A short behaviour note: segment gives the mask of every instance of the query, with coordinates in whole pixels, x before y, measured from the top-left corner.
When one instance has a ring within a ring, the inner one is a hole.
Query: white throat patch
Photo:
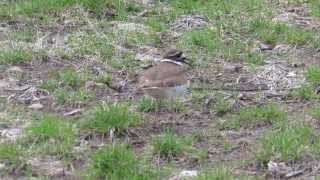
[[[175,61],[168,59],[163,59],[159,62],[168,62],[176,64],[177,65],[182,66],[184,65],[180,62]]]

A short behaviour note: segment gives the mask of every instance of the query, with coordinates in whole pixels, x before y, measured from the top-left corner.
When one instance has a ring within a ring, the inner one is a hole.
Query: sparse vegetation
[[[174,100],[169,100],[164,102],[164,103],[168,108],[173,110],[178,113],[183,112],[187,110],[187,108],[183,103],[181,100],[177,99],[172,99]]]
[[[129,105],[128,105],[124,103],[118,103],[112,104],[102,103],[96,107],[91,110],[88,120],[84,124],[84,128],[102,133],[106,133],[113,129],[117,131],[118,132],[120,132],[124,130],[133,125],[136,125],[141,119],[140,115],[137,113],[133,112],[129,109]]]
[[[112,75],[107,74],[103,74],[98,76],[97,76],[95,80],[96,82],[105,84],[110,85],[112,84]]]
[[[47,153],[51,154],[66,155],[70,154],[71,151],[74,144],[75,133],[72,129],[71,125],[69,124],[63,119],[57,116],[48,114],[39,114],[35,119],[29,127],[27,132],[28,136],[26,142],[27,143],[32,143],[36,144],[35,148],[35,152]]]
[[[274,122],[286,120],[287,117],[285,112],[281,111],[279,106],[275,105],[266,105],[268,106],[254,107],[249,107],[240,109],[238,119],[240,121],[251,121],[260,120],[264,122],[267,122],[274,123]]]
[[[317,120],[320,120],[320,108],[318,107],[313,108],[311,109],[309,114],[314,118]]]
[[[71,69],[67,69],[63,71],[59,71],[56,75],[57,82],[58,80],[61,86],[67,86],[76,89],[84,85],[85,81],[89,79],[89,75],[85,73],[80,73],[75,71]]]
[[[318,96],[315,91],[313,86],[308,83],[304,84],[300,87],[296,89],[293,90],[290,94],[291,96],[301,98],[299,99],[305,100],[309,100],[318,98]]]
[[[32,51],[28,50],[19,49],[15,50],[12,49],[8,50],[4,50],[0,51],[0,64],[13,64],[30,61],[31,60],[33,59]]]
[[[220,166],[222,167],[217,167],[213,169],[204,170],[204,171],[200,173],[200,175],[195,179],[198,180],[209,180],[207,179],[214,180],[233,180],[234,178],[234,177],[229,169],[226,167]]]
[[[215,104],[214,109],[216,112],[218,116],[222,116],[226,114],[227,112],[231,111],[232,106],[230,101],[226,99],[222,98],[218,98]]]
[[[276,105],[271,104],[271,105],[262,106],[258,107],[253,106],[251,107],[245,107],[240,109],[238,113],[234,116],[232,121],[230,122],[225,122],[221,125],[224,127],[233,128],[239,129],[241,127],[264,125],[270,124],[277,125],[281,124],[287,120],[287,114],[283,111],[281,111],[280,107]]]
[[[57,88],[54,92],[55,98],[57,102],[57,103],[62,104],[82,104],[84,103],[93,96],[94,96],[93,94],[89,94],[89,93],[87,90],[83,89],[76,90],[72,90]]]
[[[314,1],[311,1],[312,15],[318,17],[320,17],[320,2],[316,0],[312,0]]]
[[[119,144],[117,143],[113,145],[107,145],[93,155],[92,160],[92,167],[88,170],[89,178],[110,179],[151,179],[157,177],[157,172],[150,167],[146,168],[139,160],[134,153],[128,146],[124,144]]]
[[[113,40],[113,36],[101,37],[96,36],[98,35],[91,33],[89,33],[84,35],[78,34],[74,34],[69,37],[68,40],[69,45],[72,47],[73,51],[73,55],[77,57],[90,56],[95,56],[101,59],[101,61],[107,61],[114,56],[114,48],[110,42]]]
[[[315,85],[313,86],[319,85],[320,81],[320,68],[316,66],[309,66],[306,71],[306,77],[308,81],[309,82],[313,85]]]
[[[1,143],[0,146],[0,162],[3,163],[4,166],[2,170],[2,173],[6,173],[8,174],[12,173],[16,171],[17,172],[22,171],[23,167],[25,164],[25,159],[23,151],[17,144],[11,143]]]
[[[218,31],[209,29],[203,29],[199,30],[193,30],[184,34],[178,43],[177,46],[182,48],[189,49],[193,51],[193,53],[200,54],[200,52],[207,54],[212,56],[217,55],[220,49],[223,45],[223,43],[219,35]]]
[[[158,106],[160,105],[153,99],[149,97],[144,97],[140,99],[138,106],[139,111],[144,112],[149,112],[154,111],[159,108]]]
[[[182,155],[185,151],[186,153],[187,146],[192,144],[192,140],[184,137],[180,137],[176,134],[175,134],[170,130],[165,130],[161,135],[154,137],[153,141],[152,142],[153,148],[153,152],[163,158],[169,159],[169,160],[173,158]]]
[[[269,160],[274,159],[282,161],[286,161],[290,162],[295,161],[301,158],[305,155],[310,154],[318,145],[319,141],[315,139],[317,135],[314,129],[310,126],[305,124],[297,123],[287,124],[276,130],[272,130],[266,133],[266,134],[261,141],[262,146],[260,150],[256,155],[257,160],[262,163],[267,163]]]
[[[26,29],[19,31],[15,31],[10,34],[10,39],[12,39],[14,41],[20,42],[18,41],[27,42],[34,42],[35,40],[35,32],[30,28],[26,28]]]

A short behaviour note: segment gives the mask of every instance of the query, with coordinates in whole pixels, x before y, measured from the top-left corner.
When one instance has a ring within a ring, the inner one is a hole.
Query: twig
[[[193,87],[192,90],[207,90],[222,91],[222,90],[225,91],[237,91],[242,92],[240,91],[245,92],[260,91],[270,90],[267,88],[254,88],[248,89],[250,88],[246,89],[237,88],[227,87]]]
[[[285,178],[289,178],[294,177],[300,175],[302,175],[304,171],[305,170],[297,170],[299,171],[294,171],[286,174],[285,177]]]

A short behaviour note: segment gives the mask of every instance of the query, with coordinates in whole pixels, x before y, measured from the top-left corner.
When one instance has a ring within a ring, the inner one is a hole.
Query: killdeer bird
[[[180,96],[184,94],[189,86],[190,83],[187,77],[186,70],[183,65],[188,63],[185,62],[185,57],[182,51],[175,49],[171,49],[165,53],[164,58],[160,62],[160,63],[146,70],[140,79],[139,84],[140,88],[147,94],[157,99],[158,100],[167,98],[168,99],[172,99]]]

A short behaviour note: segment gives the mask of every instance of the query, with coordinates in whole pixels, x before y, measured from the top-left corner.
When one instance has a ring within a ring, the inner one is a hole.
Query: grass
[[[31,28],[27,28],[25,29],[24,29],[20,31],[15,31],[11,33],[10,34],[9,36],[11,36],[8,38],[14,41],[17,41],[30,42],[30,43],[35,41],[35,33]]]
[[[146,97],[141,98],[138,103],[138,110],[141,112],[153,112],[158,110],[162,107],[166,107],[176,112],[177,113],[183,112],[187,110],[187,108],[183,103],[183,102],[178,99],[166,99],[158,101],[157,101],[152,98],[148,97],[144,96]]]
[[[311,2],[311,6],[312,12],[310,13],[314,16],[319,18],[320,16],[320,2],[316,0],[312,0]]]
[[[82,0],[82,5],[92,12],[94,12],[95,13],[97,17],[101,18],[106,17],[112,19],[125,20],[127,19],[129,14],[132,13],[138,12],[142,10],[142,8],[139,3],[135,2],[131,0],[127,1],[124,0],[112,1],[99,0],[94,2],[89,0]],[[109,12],[109,17],[108,15]]]
[[[207,29],[196,30],[192,30],[185,33],[182,36],[177,43],[177,46],[181,48],[188,49],[193,51],[193,53],[200,54],[198,53],[203,52],[209,55],[213,56],[217,54],[218,54],[219,50],[223,45],[223,43],[219,34],[216,30],[211,30],[213,29],[205,28]]]
[[[93,13],[99,18],[108,17],[106,18],[123,20],[127,19],[128,15],[134,13],[138,12],[142,10],[140,4],[129,1],[120,0],[114,1],[107,0],[109,1],[99,0],[93,2],[89,0],[24,0],[26,1],[10,2],[6,2],[0,9],[0,16],[7,17],[15,17],[21,15],[29,17],[34,16],[40,16],[45,14],[49,14],[61,11],[67,8],[74,6],[81,6]]]
[[[117,131],[117,132],[121,132],[128,128],[128,127],[138,124],[141,119],[140,114],[131,111],[129,105],[124,103],[116,103],[112,104],[102,103],[101,104],[94,108],[90,111],[90,115],[88,119],[89,120],[84,123],[84,128],[95,131],[101,133],[106,133],[113,129]]]
[[[320,120],[320,108],[319,107],[315,107],[311,109],[310,108],[309,114],[314,118],[317,120]]]
[[[82,34],[74,34],[68,37],[68,43],[71,48],[72,48],[73,52],[72,51],[73,56],[78,57],[93,56],[99,58],[101,61],[106,62],[106,61],[114,56],[114,48],[111,44],[112,40],[113,42],[113,38],[109,33],[107,37],[103,37],[97,36],[98,35],[91,33],[89,33],[84,35]]]
[[[290,93],[291,96],[296,97],[297,97],[304,100],[317,99],[318,97],[318,96],[315,90],[316,88],[320,83],[320,68],[317,66],[308,66],[305,71],[305,75],[307,82],[301,85],[302,86],[294,90]]]
[[[25,154],[19,145],[13,143],[9,143],[5,142],[0,144],[0,162],[4,164],[5,165],[5,169],[2,169],[2,173],[12,174],[12,173],[21,171],[22,173],[25,164],[24,159],[25,161]]]
[[[56,79],[50,79],[42,81],[42,83],[38,86],[42,89],[44,89],[50,91],[48,92],[53,92],[57,89],[59,85],[59,81]]]
[[[318,95],[317,95],[313,86],[307,83],[305,84],[304,84],[300,87],[296,89],[295,88],[292,92],[291,91],[289,95],[295,97],[296,97],[300,99],[305,100],[317,99],[318,97]]]
[[[74,71],[76,70],[70,69],[64,69],[66,70],[59,71],[56,75],[56,79],[59,83],[59,84],[63,86],[67,86],[72,88],[75,89],[79,88],[84,85],[85,82],[91,78],[89,74],[85,73],[81,73]]]
[[[61,105],[66,104],[83,104],[88,101],[88,100],[94,96],[91,92],[90,94],[89,91],[82,88],[78,90],[72,90],[60,88],[59,88],[54,91],[55,101],[56,99],[57,103]]]
[[[247,53],[245,56],[245,61],[252,65],[263,65],[264,63],[264,57],[262,53]]]
[[[177,157],[183,155],[186,151],[187,146],[192,144],[192,140],[191,142],[189,138],[180,137],[169,130],[166,130],[160,135],[153,138],[152,143],[153,149],[153,153],[158,155],[163,158],[170,160],[175,157]]]
[[[231,172],[227,167],[221,166],[222,167],[217,167],[215,168],[202,171],[196,178],[196,180],[227,180],[231,180],[235,179]]]
[[[293,45],[297,45],[299,46],[304,45],[310,43],[315,36],[313,35],[317,34],[314,31],[302,29],[297,27],[286,25],[288,24],[282,23],[272,22],[269,20],[263,19],[259,17],[254,19],[251,22],[250,28],[256,35],[256,37],[263,41],[265,43],[271,44],[274,45],[280,43],[285,43]]]
[[[112,83],[112,75],[108,74],[104,73],[106,74],[102,74],[96,77],[95,80],[96,82],[101,83],[108,85],[111,85]]]
[[[163,21],[162,22],[160,18],[152,17],[150,18],[149,18],[145,21],[145,25],[149,26],[150,27],[151,27],[154,32],[165,32],[168,28],[166,24]]]
[[[220,97],[218,98],[217,99],[215,103],[214,108],[214,109],[216,113],[218,116],[222,116],[231,111],[232,107],[231,102],[228,100],[221,97]]]
[[[285,120],[286,118],[287,117],[285,112],[281,111],[277,105],[266,105],[268,106],[256,107],[248,107],[240,109],[239,114],[237,115],[239,115],[238,119],[241,121],[252,121],[259,120],[268,122],[272,123],[273,122]]]
[[[147,97],[144,96],[144,97],[139,100],[138,104],[138,108],[140,112],[151,112],[157,110],[155,109],[159,109],[159,104],[157,104],[157,103],[153,98]]]
[[[307,68],[305,74],[307,81],[313,85],[316,86],[320,84],[320,67],[316,66],[310,66],[308,67]]]
[[[275,125],[281,124],[287,120],[287,114],[284,112],[280,110],[279,106],[273,104],[269,105],[257,107],[257,106],[244,107],[240,109],[238,113],[234,115],[233,120],[225,122],[222,127],[234,128],[238,129],[241,127],[251,126],[264,125],[270,124]]]
[[[76,72],[75,70],[71,69],[64,69],[53,73],[53,78],[43,81],[42,82],[39,87],[48,91],[52,93],[57,103],[61,105],[66,104],[82,104],[84,103],[93,97],[94,97],[94,94],[90,93],[89,92],[84,86],[87,81],[95,79],[93,78],[95,77],[90,74],[81,72]],[[103,79],[98,79],[98,76],[97,80],[103,81]]]
[[[173,99],[165,101],[164,100],[164,105],[168,107],[168,108],[173,110],[177,113],[185,112],[187,109],[187,108],[184,104],[180,99]]]
[[[72,5],[76,3],[76,0],[51,0],[53,1],[47,0],[27,0],[25,1],[20,1],[12,3],[8,2],[4,7],[0,9],[0,15],[5,16],[10,16],[23,15],[21,14],[28,15],[32,15],[33,13],[37,14],[38,13],[46,13],[62,9],[68,6]],[[45,7],[47,8],[42,8]]]
[[[202,105],[209,97],[210,99],[210,93],[206,90],[193,90],[192,93],[192,102],[195,104]]]
[[[39,50],[23,49],[18,47],[14,49],[8,49],[0,50],[0,65],[13,65],[21,63],[26,63],[32,60],[43,60],[47,59],[48,55],[46,50],[43,49]]]
[[[32,123],[27,129],[27,135],[28,133],[27,141],[28,145],[30,142],[36,144],[34,152],[42,152],[48,154],[64,155],[68,155],[71,151],[74,144],[75,133],[72,128],[70,124],[63,119],[55,115],[47,114],[41,114],[34,118],[36,119]]]
[[[94,96],[94,94],[90,93],[89,92],[84,86],[87,81],[96,79],[102,82],[103,81],[102,77],[95,77],[92,75],[88,73],[84,72],[78,72],[72,69],[64,69],[59,71],[52,74],[52,78],[44,81],[40,84],[40,88],[47,90],[53,94],[57,103],[62,105],[65,104],[80,104],[84,103],[88,100]]]
[[[147,26],[142,26],[138,24],[132,24],[125,28],[120,28],[113,32],[114,40],[119,44],[125,47],[132,47],[146,45],[159,44],[160,42],[160,37],[158,33],[152,31],[152,29]]]
[[[294,123],[292,124],[288,124],[276,130],[271,130],[265,134],[261,141],[262,146],[260,150],[256,155],[257,161],[264,164],[271,160],[276,160],[283,161],[292,162],[296,161],[300,159],[305,155],[311,155],[314,150],[318,151],[317,149],[319,146],[319,142],[316,138],[317,136],[315,130],[309,125],[302,123]]]
[[[0,65],[13,64],[15,64],[30,61],[33,59],[33,52],[29,50],[25,50],[20,48],[16,49],[2,50],[0,52]]]
[[[139,45],[150,44],[158,44],[159,38],[157,34],[150,32],[141,32],[138,30],[130,30],[130,28],[126,28],[125,30],[120,30],[116,31],[109,27],[106,27],[109,31],[106,30],[106,33],[102,36],[91,33],[84,34],[75,34],[71,35],[68,39],[68,43],[72,50],[72,56],[78,58],[87,58],[88,56],[92,58],[97,59],[113,67],[120,69],[124,67],[128,67],[134,65],[134,57],[132,53],[124,52],[115,52],[115,45],[120,45],[126,47],[130,47]]]
[[[131,149],[125,144],[121,144],[117,143],[112,145],[107,145],[97,152],[92,156],[92,166],[88,171],[88,175],[89,173],[88,179],[94,178],[95,179],[131,179],[136,180],[149,179],[153,179],[157,178],[158,171],[155,171],[149,164],[148,168],[140,161]]]
[[[308,100],[320,98],[316,92],[317,86],[319,86],[320,84],[320,68],[317,66],[308,66],[305,71],[306,82],[303,84],[298,88],[293,90],[290,94],[291,96],[301,98],[299,99]]]

